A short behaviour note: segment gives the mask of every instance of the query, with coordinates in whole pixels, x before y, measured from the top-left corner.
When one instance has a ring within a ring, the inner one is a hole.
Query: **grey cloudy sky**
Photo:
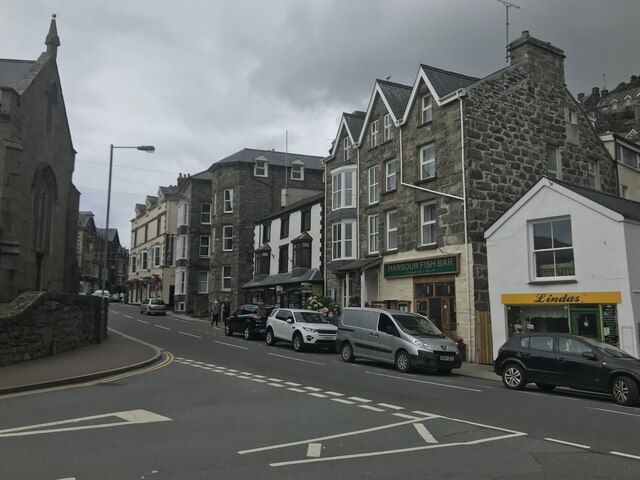
[[[130,245],[130,223],[136,203],[144,203],[146,195],[155,195],[159,186],[175,184],[178,173],[194,174],[243,147],[285,150],[285,131],[289,131],[289,152],[326,156],[343,111],[365,110],[376,78],[391,76],[390,80],[411,85],[421,63],[481,78],[505,66],[505,6],[496,0],[190,0],[181,2],[161,0],[3,0],[0,18],[0,58],[36,59],[42,50],[52,13],[56,13],[61,45],[58,52],[58,66],[74,144],[77,153],[74,183],[81,192],[81,210],[94,211],[97,227],[105,225],[109,145],[155,144],[157,151],[152,155],[132,150],[115,151],[110,226],[118,228],[122,245]],[[574,93],[591,91],[592,86],[602,87],[604,72],[608,89],[640,72],[637,33],[640,8],[639,0],[513,0],[521,9],[510,8],[510,41],[525,31],[564,50],[567,87]]]

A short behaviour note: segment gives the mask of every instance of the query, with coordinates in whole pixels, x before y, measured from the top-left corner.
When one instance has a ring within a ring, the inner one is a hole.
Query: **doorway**
[[[456,319],[455,310],[455,285],[453,276],[432,276],[428,277],[414,277],[414,295],[417,314],[418,313],[427,317],[447,336],[450,336],[451,330],[456,328],[455,323]]]
[[[570,313],[571,327],[571,332],[574,334],[591,338],[602,339],[598,311],[597,307],[591,308],[572,308]]]

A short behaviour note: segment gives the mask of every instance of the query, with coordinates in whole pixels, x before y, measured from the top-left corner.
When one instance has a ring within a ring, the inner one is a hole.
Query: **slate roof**
[[[436,68],[425,64],[421,64],[421,68],[429,79],[439,98],[441,98],[457,90],[468,86],[480,80],[479,78],[472,77]]]
[[[20,60],[0,59],[0,88],[5,88],[16,89],[18,84],[26,75],[36,61]]]
[[[108,230],[108,234],[107,238],[109,242],[114,242],[116,239],[119,246],[119,243],[118,230],[114,228],[109,228]],[[98,228],[97,230],[98,234],[102,237],[104,237],[105,228]]]
[[[322,161],[323,157],[298,154],[290,152],[288,153],[270,150],[262,150],[245,148],[229,156],[219,160],[212,165],[212,167],[223,164],[228,164],[240,162],[243,163],[254,163],[257,157],[262,156],[266,158],[270,165],[281,166],[289,166],[294,160],[299,159],[304,163],[304,167],[308,169],[314,169],[319,170],[323,169]]]
[[[640,92],[640,86],[635,88],[628,89],[617,93],[610,93],[604,97],[600,99],[600,102],[598,103],[598,107],[606,107],[611,105],[614,99],[617,100],[618,104],[624,106],[625,98],[627,96],[631,96],[632,102],[636,102],[639,100]]]
[[[89,211],[82,211],[78,212],[78,225],[83,228],[86,228],[94,216],[93,212]]]
[[[611,210],[620,214],[624,217],[636,221],[640,221],[640,202],[630,200],[607,194],[597,190],[581,187],[556,179],[552,179],[552,181]]]
[[[270,219],[274,219],[279,217],[288,212],[294,212],[298,210],[307,205],[315,204],[320,200],[324,198],[324,192],[319,192],[319,193],[311,195],[287,207],[284,207],[274,213],[255,221],[256,224]]]
[[[378,79],[377,81],[384,96],[389,104],[393,114],[396,119],[401,119],[403,116],[411,95],[412,87],[410,86]]]
[[[355,111],[352,113],[343,113],[345,121],[354,139],[358,139],[364,124],[366,113],[362,111]]]

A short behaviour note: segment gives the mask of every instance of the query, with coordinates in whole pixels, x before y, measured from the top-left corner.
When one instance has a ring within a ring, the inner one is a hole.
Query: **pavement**
[[[99,344],[91,345],[72,351],[53,356],[7,366],[0,367],[0,395],[85,382],[99,379],[149,366],[161,361],[164,357],[163,351],[159,348],[109,328],[107,339]],[[496,375],[490,365],[463,362],[462,367],[453,371],[451,375],[457,375],[495,381],[500,381],[500,377]],[[207,320],[197,319],[184,315],[167,312],[167,317],[196,322],[208,322]]]

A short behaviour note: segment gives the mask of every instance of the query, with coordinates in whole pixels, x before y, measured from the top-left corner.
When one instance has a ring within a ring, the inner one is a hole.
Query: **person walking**
[[[214,326],[219,327],[220,314],[220,310],[221,310],[219,302],[216,299],[213,304],[211,306],[211,326],[216,325]]]
[[[230,304],[227,298],[222,302],[221,308],[221,312],[223,319],[223,323],[230,315]]]

